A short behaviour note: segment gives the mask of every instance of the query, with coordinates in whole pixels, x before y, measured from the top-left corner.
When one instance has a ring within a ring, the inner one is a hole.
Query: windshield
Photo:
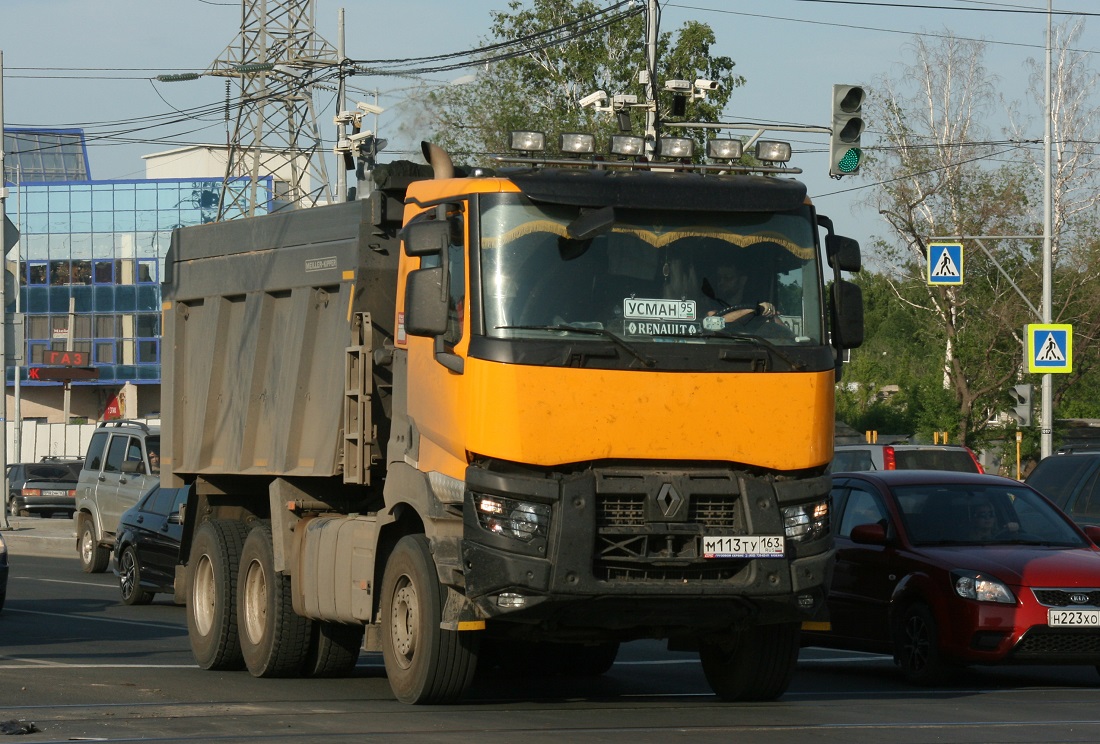
[[[1079,547],[1085,544],[1063,515],[1031,489],[999,486],[970,486],[957,485],[927,485],[896,487],[894,491],[897,504],[911,542],[915,545],[969,544],[985,545],[1028,544],[1067,547]]]
[[[554,333],[599,340],[607,330],[633,343],[646,340],[724,343],[746,335],[759,336],[776,345],[817,345],[823,340],[819,271],[812,215],[808,207],[783,214],[727,213],[610,209],[583,212],[577,207],[535,206],[522,195],[502,195],[485,208],[481,217],[480,253],[486,335],[498,338],[546,337]],[[570,327],[598,332],[569,334]]]

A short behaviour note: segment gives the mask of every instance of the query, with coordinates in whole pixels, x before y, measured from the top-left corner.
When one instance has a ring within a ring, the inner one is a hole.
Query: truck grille
[[[738,482],[731,471],[711,471],[703,473],[599,473],[596,485],[596,547],[594,559],[594,575],[601,580],[645,581],[728,580],[749,563],[744,560],[703,559],[701,553],[703,534],[744,534]]]

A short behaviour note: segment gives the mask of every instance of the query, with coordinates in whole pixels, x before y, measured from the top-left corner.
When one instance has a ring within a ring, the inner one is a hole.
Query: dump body
[[[164,342],[167,348],[165,369],[165,477],[246,475],[321,478],[341,476],[347,469],[344,457],[345,355],[362,330],[356,325],[365,312],[372,321],[368,345],[380,348],[393,336],[398,244],[373,234],[369,219],[371,202],[361,201],[177,231],[167,282]],[[367,389],[364,427],[387,424],[381,400]]]

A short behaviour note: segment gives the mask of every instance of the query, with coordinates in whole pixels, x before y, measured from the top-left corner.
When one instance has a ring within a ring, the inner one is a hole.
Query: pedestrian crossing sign
[[[1068,324],[1030,324],[1026,326],[1027,350],[1027,362],[1030,373],[1072,373],[1072,326]]]
[[[931,243],[928,248],[927,283],[931,285],[963,285],[963,245],[958,243]]]

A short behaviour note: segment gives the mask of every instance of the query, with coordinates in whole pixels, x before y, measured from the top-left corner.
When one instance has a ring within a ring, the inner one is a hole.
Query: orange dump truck
[[[665,638],[670,649],[695,649],[714,691],[725,700],[769,700],[784,693],[795,665],[802,622],[820,620],[833,559],[827,467],[833,448],[835,379],[842,351],[862,340],[862,298],[839,272],[859,269],[859,248],[814,211],[802,183],[767,169],[537,159],[527,156],[492,172],[456,173],[444,152],[427,145],[431,174],[375,175],[376,187],[358,201],[177,230],[168,256],[164,289],[163,485],[190,488],[177,584],[196,660],[207,669],[247,668],[255,676],[332,676],[350,673],[362,648],[382,652],[393,693],[405,703],[437,703],[461,698],[479,665],[519,665],[530,673],[600,674],[610,669],[621,642]]]

